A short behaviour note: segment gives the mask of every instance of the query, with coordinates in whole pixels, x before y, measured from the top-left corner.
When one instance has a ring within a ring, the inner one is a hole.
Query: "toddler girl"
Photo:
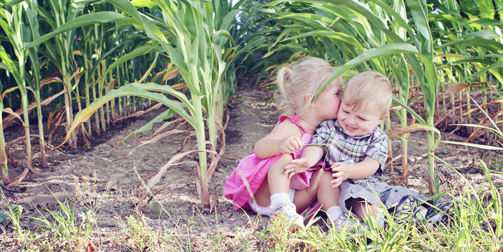
[[[318,58],[309,58],[291,67],[283,67],[278,71],[277,83],[283,97],[283,103],[288,110],[288,115],[281,116],[271,132],[256,142],[254,149],[249,155],[242,159],[236,168],[226,181],[224,188],[224,196],[234,201],[236,211],[240,208],[249,209],[262,215],[271,216],[283,215],[297,227],[304,227],[303,219],[297,212],[312,204],[316,197],[316,189],[310,182],[313,172],[317,168],[307,167],[294,173],[285,173],[284,166],[290,161],[299,157],[305,144],[309,143],[316,128],[322,121],[336,118],[339,109],[342,78],[340,77],[329,83],[313,102],[310,102],[318,89],[332,74],[334,70],[326,61]]]

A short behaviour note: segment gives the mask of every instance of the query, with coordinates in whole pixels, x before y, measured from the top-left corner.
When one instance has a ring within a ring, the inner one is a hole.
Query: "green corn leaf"
[[[472,24],[472,23],[481,25],[494,26],[503,26],[503,22],[498,20],[482,18],[469,23],[467,24]]]
[[[151,44],[147,43],[149,44],[144,45],[134,48],[134,50],[126,54],[115,60],[114,61],[113,63],[108,66],[104,74],[103,73],[101,78],[105,78],[108,74],[111,71],[123,63],[133,59],[133,58],[150,53],[155,50],[158,46],[157,44]],[[106,57],[105,54],[102,58]],[[98,62],[100,61],[99,59]]]
[[[503,51],[503,44],[495,40],[491,39],[487,39],[480,37],[473,36],[467,39],[460,39],[449,42],[442,45],[442,48],[455,47],[474,47],[476,46],[488,49],[489,50],[496,54],[497,54],[502,51]]]
[[[500,61],[493,64],[487,66],[481,69],[477,72],[471,76],[471,78],[475,78],[480,76],[484,74],[489,71],[490,73],[491,71],[492,70],[498,68],[503,68],[503,61]]]
[[[159,123],[164,121],[170,118],[174,115],[174,111],[170,109],[168,109],[157,116],[149,122],[129,134],[120,141],[124,142],[131,137],[144,132],[148,131],[152,129],[155,123]]]
[[[236,16],[239,12],[239,10],[237,9],[235,9],[228,12],[223,19],[218,29],[223,30],[230,30],[230,28],[232,25],[236,17]],[[233,8],[238,8],[236,7],[235,7]]]
[[[312,99],[313,102],[318,94],[332,81],[340,75],[346,71],[362,63],[370,60],[374,58],[384,56],[405,53],[410,53],[415,54],[419,53],[416,47],[412,45],[404,43],[398,44],[391,44],[383,46],[379,48],[374,48],[366,51],[357,57],[349,61],[343,65],[335,69],[334,73],[325,81],[317,91]]]
[[[10,1],[5,4],[0,4],[0,6],[5,7],[7,7],[15,5],[24,1],[25,0],[14,0]]]
[[[190,102],[186,95],[173,89],[171,86],[166,85],[162,85],[155,83],[150,83],[144,83],[140,84],[136,83],[130,84],[136,88],[147,91],[152,92],[166,93],[175,97],[183,103],[189,110],[191,114],[194,114],[194,108]]]
[[[463,142],[447,141],[440,141],[443,143],[459,145],[470,147],[478,148],[481,149],[488,150],[503,151],[503,148],[494,146],[480,144],[468,143]]]
[[[14,77],[16,81],[20,86],[20,88],[22,88],[20,82],[21,84],[23,80],[22,79],[19,70],[16,66],[15,64],[7,53],[2,45],[0,45],[0,59],[2,59],[2,64],[6,67],[7,71],[11,72],[11,73]]]
[[[126,0],[110,0],[107,2],[109,2],[115,6],[115,7],[131,16],[133,19],[131,20],[133,24],[137,25],[141,25],[142,23],[142,18],[140,13],[133,4],[133,2],[130,2]]]
[[[439,9],[443,12],[453,16],[456,15],[456,16],[459,15],[459,7],[455,4],[450,5],[450,3],[447,7],[445,3],[441,3],[437,0],[429,0],[433,3],[434,7]],[[451,1],[446,1],[449,2]],[[457,10],[456,8],[457,6]]]
[[[460,37],[460,39],[467,39],[475,37],[475,38],[479,38],[487,40],[491,40],[495,39],[500,38],[500,35],[493,31],[487,30],[479,30],[481,31],[477,31],[466,34]]]
[[[419,124],[427,125],[426,121],[418,114],[411,108],[405,103],[400,99],[399,99],[394,96],[393,97],[393,101],[401,106],[415,118],[417,118],[415,119],[421,123]]]
[[[161,103],[171,109],[175,112],[181,116],[190,124],[195,128],[198,127],[191,116],[187,114],[183,108],[183,106],[176,102],[167,98],[165,95],[158,93],[150,92],[137,87],[135,84],[129,84],[116,89],[111,91],[105,95],[97,99],[92,103],[88,107],[81,111],[75,116],[74,121],[67,133],[65,138],[61,144],[65,143],[69,138],[72,132],[82,123],[86,121],[99,109],[105,104],[111,100],[118,97],[125,96],[132,96],[141,97],[154,100]]]
[[[422,41],[422,45],[424,45],[424,48],[419,48],[421,52],[426,55],[432,55],[433,51],[432,45],[433,41],[431,33],[428,22],[428,11],[426,5],[426,1],[420,0],[410,0],[406,2],[407,6],[409,7],[414,21],[415,28],[417,29],[424,39],[424,41]]]
[[[379,0],[373,0],[371,2],[376,4],[381,7],[385,11],[386,15],[391,15],[389,16],[393,17],[393,25],[397,25],[401,28],[406,29],[410,34],[411,32],[410,26],[406,23],[408,22],[404,20],[401,14],[392,9],[390,5],[389,4]]]
[[[308,32],[293,36],[287,38],[285,41],[294,40],[301,38],[310,37],[324,37],[334,39],[335,41],[339,41],[344,42],[350,45],[354,46],[359,49],[362,50],[364,49],[362,45],[353,37],[348,35],[348,34],[342,32],[326,31],[322,31],[316,30],[318,31],[314,31]]]
[[[91,24],[112,22],[117,21],[125,21],[129,19],[121,14],[114,12],[104,11],[90,14],[83,15],[71,20],[49,33],[44,35],[37,39],[27,44],[26,44],[25,48],[29,48],[40,45],[42,43],[62,33]]]
[[[135,6],[139,8],[145,7],[150,8],[154,8],[156,6],[154,2],[150,0],[132,0],[131,3],[134,7]]]

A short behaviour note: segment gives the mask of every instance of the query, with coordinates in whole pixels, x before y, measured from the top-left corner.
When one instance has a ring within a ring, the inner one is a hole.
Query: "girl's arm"
[[[284,168],[284,173],[289,175],[289,177],[293,176],[296,173],[300,173],[305,171],[316,164],[323,156],[323,149],[319,146],[307,146],[303,151],[301,157],[297,159],[290,161]]]
[[[269,134],[262,138],[257,141],[254,147],[254,151],[257,157],[262,158],[266,158],[271,157],[280,153],[288,154],[293,152],[295,150],[303,147],[303,143],[300,139],[302,133],[296,125],[287,120],[275,126],[273,130]]]

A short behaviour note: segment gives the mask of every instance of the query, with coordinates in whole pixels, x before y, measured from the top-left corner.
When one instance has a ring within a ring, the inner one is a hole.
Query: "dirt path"
[[[150,136],[151,132],[130,139],[120,146],[114,147],[118,141],[156,116],[161,111],[154,111],[131,123],[126,127],[113,133],[109,139],[87,151],[76,154],[52,152],[49,160],[53,165],[39,174],[31,175],[21,184],[27,191],[8,195],[11,204],[18,204],[24,207],[24,216],[39,216],[37,209],[58,210],[57,198],[62,201],[66,199],[76,200],[76,211],[93,210],[97,215],[98,222],[95,227],[94,244],[101,248],[109,246],[115,247],[127,240],[124,217],[134,213],[135,207],[140,201],[143,190],[142,184],[148,175],[153,173],[163,166],[182,145],[186,135],[175,135],[141,147],[128,156],[120,158],[140,143],[140,138]],[[230,120],[226,132],[226,152],[210,182],[210,190],[214,207],[210,210],[201,210],[196,189],[195,180],[197,173],[192,162],[186,162],[169,169],[159,184],[152,189],[157,194],[144,209],[146,223],[158,230],[162,228],[182,239],[189,236],[193,243],[203,248],[209,246],[216,236],[228,242],[247,242],[253,232],[261,228],[266,220],[259,218],[255,215],[233,210],[232,204],[222,196],[223,183],[242,157],[248,154],[256,140],[270,131],[278,118],[275,104],[266,103],[263,92],[258,90],[242,90],[237,92],[230,106]],[[436,154],[449,164],[438,164],[441,190],[455,194],[467,185],[466,181],[455,174],[452,169],[459,170],[475,187],[487,187],[487,181],[478,167],[478,159],[488,155],[473,149],[441,144]],[[421,148],[425,147],[425,134],[418,132],[410,137],[410,171],[409,187],[427,194],[426,177],[426,156]],[[385,171],[385,180],[392,184],[397,184],[401,175],[398,159],[393,172]],[[183,145],[185,150],[193,148],[196,140],[191,138]],[[503,184],[503,176],[493,175],[495,184]],[[396,157],[399,152],[398,140],[394,139],[393,148]],[[21,147],[12,152],[20,158],[23,154]],[[461,141],[460,137],[446,135],[442,137]],[[32,221],[24,217],[28,227]]]

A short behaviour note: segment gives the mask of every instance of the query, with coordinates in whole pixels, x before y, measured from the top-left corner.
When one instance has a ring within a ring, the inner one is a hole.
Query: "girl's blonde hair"
[[[378,108],[381,112],[381,120],[388,116],[390,107],[392,102],[392,90],[391,83],[388,78],[380,73],[372,71],[367,71],[358,74],[349,80],[343,92],[342,103],[352,106],[354,110],[364,109],[368,109],[370,106]]]
[[[325,81],[331,76],[334,71],[334,69],[329,63],[322,59],[313,57],[309,57],[301,62],[289,67],[283,67],[278,71],[277,78],[277,84],[283,97],[282,105],[286,107],[286,113],[288,114],[299,113],[302,109],[302,108],[310,103],[310,99],[306,100],[304,99],[308,94],[312,97]],[[331,87],[335,85],[342,87],[343,80],[341,76],[339,76],[328,85],[325,87]]]

